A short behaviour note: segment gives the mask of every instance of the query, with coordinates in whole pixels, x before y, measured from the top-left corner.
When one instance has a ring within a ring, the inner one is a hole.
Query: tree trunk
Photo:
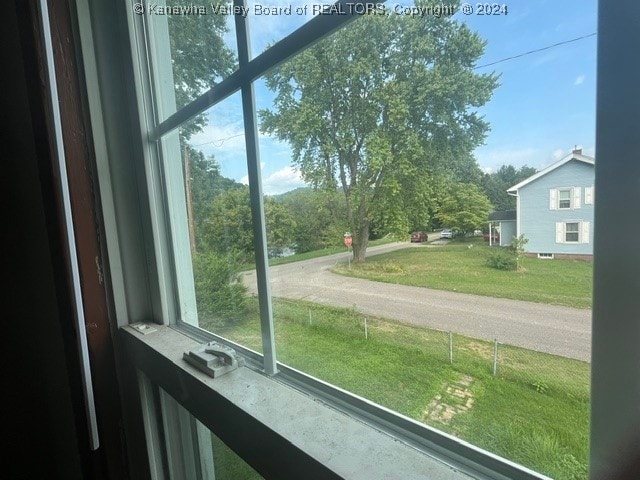
[[[365,262],[365,256],[369,238],[369,221],[363,221],[359,229],[358,228],[353,237],[353,259],[354,263]]]

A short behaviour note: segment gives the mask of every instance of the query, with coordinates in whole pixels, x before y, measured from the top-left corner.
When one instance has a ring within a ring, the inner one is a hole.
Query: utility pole
[[[184,168],[185,186],[187,206],[187,210],[189,234],[191,255],[194,256],[196,252],[195,233],[194,217],[193,212],[192,189],[192,183],[190,163],[190,157],[188,148],[185,144],[184,157]]]

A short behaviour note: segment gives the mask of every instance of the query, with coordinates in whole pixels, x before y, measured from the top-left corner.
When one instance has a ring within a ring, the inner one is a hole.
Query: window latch
[[[239,367],[244,365],[244,359],[236,354],[235,350],[227,346],[217,342],[211,342],[196,347],[187,352],[184,352],[183,359],[195,367],[212,377],[215,378],[237,369]]]

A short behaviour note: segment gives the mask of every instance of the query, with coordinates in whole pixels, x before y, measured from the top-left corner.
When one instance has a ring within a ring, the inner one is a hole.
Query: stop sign
[[[352,244],[352,236],[350,235],[345,234],[344,237],[344,242],[345,246],[350,247]]]

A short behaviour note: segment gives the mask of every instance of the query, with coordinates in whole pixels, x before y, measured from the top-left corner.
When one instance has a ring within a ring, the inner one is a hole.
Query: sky
[[[487,16],[457,12],[452,19],[465,23],[486,41],[486,49],[477,66],[498,62],[494,65],[475,69],[479,73],[496,73],[500,75],[499,84],[490,101],[478,110],[491,127],[484,144],[474,151],[475,158],[484,172],[496,171],[501,165],[528,166],[542,169],[566,155],[576,146],[588,155],[595,155],[596,35],[508,60],[501,60],[595,33],[597,29],[596,0],[564,0],[560,2],[541,0],[513,0],[499,5],[506,5],[507,14]],[[193,136],[190,143],[207,155],[214,155],[224,176],[247,184],[247,175],[240,96],[239,92],[207,111],[208,124],[203,131]],[[293,7],[289,15],[286,10],[274,15],[255,15],[254,4],[250,4],[249,25],[253,56],[259,54],[270,44],[283,38],[312,18],[311,3],[297,0],[262,0],[263,7]],[[291,151],[287,144],[265,135],[260,136],[260,154],[264,193],[271,195],[282,193],[305,185],[299,174],[291,165]],[[257,109],[271,108],[273,95],[261,80],[255,86]],[[228,21],[230,28],[224,38],[228,46],[236,51],[233,22]],[[386,1],[388,7],[412,4],[406,0]],[[307,6],[307,15],[296,15],[295,8]],[[476,10],[477,3],[469,3]]]

